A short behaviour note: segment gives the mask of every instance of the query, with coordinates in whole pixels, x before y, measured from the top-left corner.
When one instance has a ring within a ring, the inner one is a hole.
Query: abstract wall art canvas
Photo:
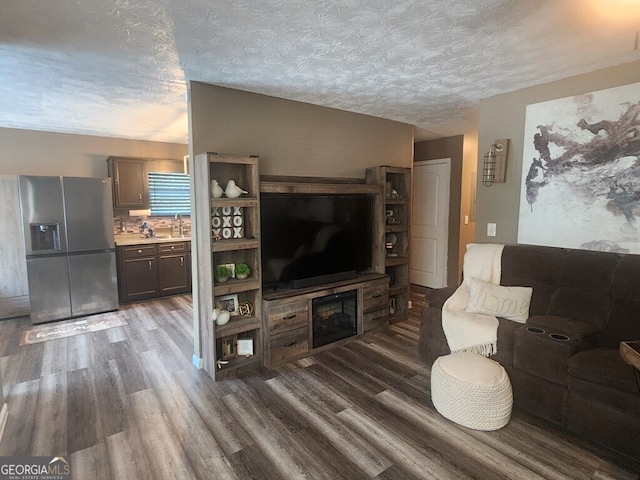
[[[640,254],[640,125],[640,83],[628,85],[530,105],[526,109],[524,148],[518,232],[518,243],[626,253]]]

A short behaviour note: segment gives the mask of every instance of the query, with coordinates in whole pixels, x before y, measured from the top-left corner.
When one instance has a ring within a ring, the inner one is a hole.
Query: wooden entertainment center
[[[257,157],[238,157],[203,152],[194,158],[193,172],[195,211],[191,215],[195,225],[192,234],[199,272],[194,277],[194,314],[199,322],[203,367],[213,379],[219,380],[259,366],[274,367],[345,343],[363,334],[386,329],[389,323],[390,290],[393,296],[394,316],[397,321],[405,314],[408,297],[408,274],[389,275],[389,265],[408,265],[408,237],[401,240],[402,255],[388,257],[388,233],[408,235],[410,168],[373,167],[367,171],[367,179],[350,179],[295,177],[259,177]],[[260,193],[341,195],[348,194],[365,194],[372,198],[372,268],[369,273],[355,274],[349,278],[328,279],[322,284],[302,287],[262,290],[260,211]],[[222,282],[214,275],[218,265],[248,263],[251,273],[247,279],[235,278]],[[232,316],[228,323],[218,326],[211,317],[214,308],[221,308],[221,298],[227,306],[230,300],[241,306],[242,314]],[[214,178],[223,189],[229,180],[233,180],[248,193],[236,198],[212,195]],[[388,225],[388,212],[391,208],[402,224]],[[332,308],[337,308],[328,321],[324,313]],[[248,356],[240,348],[241,343],[244,348],[251,348]],[[395,285],[388,285],[391,277]],[[397,207],[389,207],[389,201]]]
[[[372,274],[363,275],[356,279],[331,283],[299,290],[275,292],[263,298],[263,308],[264,362],[265,366],[272,367],[316,353],[348,342],[352,337],[345,338],[320,347],[313,347],[313,301],[347,292],[354,291],[357,298],[356,322],[358,335],[387,328],[389,311],[388,283],[389,279],[385,274]]]

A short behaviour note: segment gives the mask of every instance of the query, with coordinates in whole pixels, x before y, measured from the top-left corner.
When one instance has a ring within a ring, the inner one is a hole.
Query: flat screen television
[[[293,194],[261,193],[261,249],[263,289],[298,288],[346,278],[372,270],[373,226],[373,196],[365,194]]]

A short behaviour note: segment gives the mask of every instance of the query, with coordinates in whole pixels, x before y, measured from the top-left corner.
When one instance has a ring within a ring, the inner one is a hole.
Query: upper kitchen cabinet
[[[113,193],[114,209],[145,209],[149,208],[149,200],[148,177],[147,161],[143,159],[130,159],[110,157],[107,161],[109,175],[113,180]]]
[[[107,161],[108,165],[108,173],[113,181],[113,198],[115,210],[133,210],[150,208],[149,186],[149,172],[164,172],[185,173],[185,165],[183,160],[115,157],[109,157]]]

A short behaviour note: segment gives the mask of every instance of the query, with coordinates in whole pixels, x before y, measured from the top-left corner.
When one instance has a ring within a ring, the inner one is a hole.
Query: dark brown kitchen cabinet
[[[153,298],[157,296],[158,288],[158,262],[156,244],[152,245],[137,245],[118,248],[120,260],[118,268],[120,301],[124,303]]]
[[[108,165],[109,176],[113,179],[113,200],[115,209],[145,209],[149,208],[148,174],[147,162],[143,159],[138,159],[110,157],[107,161]]]
[[[117,247],[118,263],[118,279],[120,302],[125,303],[190,292],[191,291],[190,242],[170,242],[172,243],[144,244]]]
[[[159,287],[160,295],[167,295],[179,293],[184,293],[190,291],[191,287],[190,253],[187,248],[188,244],[185,241],[180,243],[164,244],[159,244],[159,255],[158,259],[159,271]]]

